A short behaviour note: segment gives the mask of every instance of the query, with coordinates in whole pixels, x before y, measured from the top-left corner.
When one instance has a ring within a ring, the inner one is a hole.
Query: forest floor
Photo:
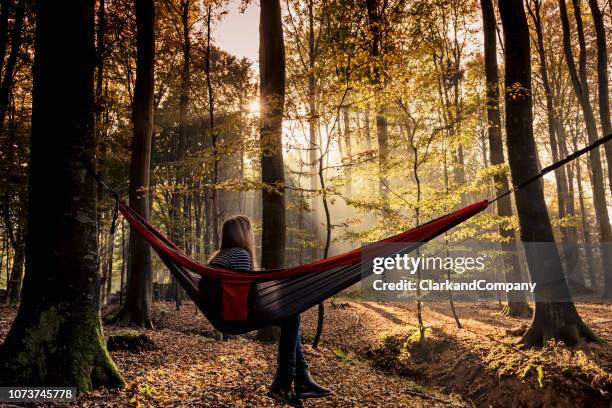
[[[419,347],[414,305],[366,302],[337,298],[332,302],[327,302],[325,328],[321,345],[317,351],[306,345],[306,354],[316,380],[334,390],[334,396],[321,400],[306,400],[305,407],[490,407],[610,407],[612,399],[612,344],[590,344],[572,348],[552,343],[543,349],[522,350],[517,347],[518,334],[528,326],[528,320],[499,316],[497,303],[459,303],[456,308],[464,328],[458,329],[445,304],[430,304],[425,307],[426,347]],[[123,350],[110,352],[129,385],[121,390],[101,390],[81,395],[76,406],[85,407],[136,406],[259,407],[279,406],[265,396],[274,371],[276,346],[255,341],[253,335],[233,336],[223,341],[192,303],[185,303],[179,312],[172,303],[155,303],[154,308],[155,330],[139,331],[105,325],[105,335],[144,334],[153,341],[152,349],[138,352]],[[612,304],[578,304],[581,315],[601,337],[612,341]],[[304,344],[310,344],[316,321],[316,308],[303,314]],[[3,306],[0,310],[0,341],[5,337],[16,309]]]

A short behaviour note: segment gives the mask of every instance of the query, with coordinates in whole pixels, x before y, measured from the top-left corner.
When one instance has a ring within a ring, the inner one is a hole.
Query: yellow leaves
[[[520,100],[525,98],[531,95],[531,91],[529,88],[523,87],[520,83],[516,82],[510,86],[506,88],[506,94],[510,99],[515,100]]]

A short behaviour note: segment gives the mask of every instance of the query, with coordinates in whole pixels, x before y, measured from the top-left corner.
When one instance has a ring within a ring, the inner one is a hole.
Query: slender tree
[[[7,299],[10,305],[17,305],[20,301],[24,267],[25,247],[25,219],[15,223],[11,216],[12,209],[10,188],[2,192],[2,206],[1,210],[9,241],[14,251],[14,256],[9,283],[7,287]],[[15,6],[13,24],[11,34],[11,45],[0,87],[0,140],[2,139],[6,116],[9,109],[10,95],[14,85],[14,78],[23,36],[23,28],[25,13],[25,0],[19,0]],[[12,163],[15,155],[15,132],[10,130],[6,143],[3,143],[6,150],[7,163]],[[9,13],[9,4],[8,0],[2,7],[1,13]],[[6,48],[6,32],[4,32],[4,43],[1,48]],[[0,30],[6,31],[7,27],[0,27]],[[4,50],[1,55],[3,60],[0,67],[4,61]],[[1,20],[7,16],[0,16]]]
[[[601,128],[605,136],[612,133],[612,125],[610,117],[610,106],[608,76],[608,60],[606,36],[606,32],[602,12],[599,8],[597,0],[588,0],[591,12],[591,17],[595,28],[597,51],[598,96],[599,113],[601,124]],[[608,166],[608,181],[612,190],[612,144],[607,143],[604,145]]]
[[[10,0],[6,0],[0,3],[0,56],[3,58],[0,58],[0,74],[3,70],[4,58],[5,54],[7,45],[8,35],[8,28],[9,16],[11,8],[12,3]]]
[[[11,37],[11,49],[7,60],[3,78],[0,88],[0,136],[2,135],[2,131],[8,107],[10,92],[12,88],[17,61],[22,39],[22,33],[25,10],[25,0],[19,0],[15,8],[14,20]]]
[[[572,52],[571,37],[569,21],[565,0],[559,0],[559,6],[563,35],[563,49],[574,92],[580,104],[584,119],[589,143],[595,142],[598,138],[596,123],[590,100],[589,86],[587,79],[587,63],[586,46],[579,0],[572,1],[579,43],[579,54],[578,71]],[[592,172],[593,200],[599,231],[601,246],[601,260],[604,273],[604,298],[612,298],[612,255],[606,247],[612,240],[612,231],[606,203],[606,195],[602,165],[599,150],[593,150],[589,155],[590,166]]]
[[[136,0],[136,20],[137,28],[136,43],[137,49],[136,78],[132,108],[133,137],[131,147],[131,157],[129,173],[129,205],[147,220],[149,217],[150,209],[149,198],[149,189],[154,93],[155,20],[155,0]],[[131,227],[129,238],[128,277],[126,302],[117,320],[122,324],[151,328],[152,275],[151,252],[150,245]]]
[[[492,0],[481,0],[481,5],[483,20],[485,71],[486,82],[487,102],[488,136],[491,165],[500,165],[505,163],[501,130],[501,124],[499,104],[499,77],[497,61],[496,32],[496,20]],[[499,232],[503,240],[502,249],[506,255],[504,257],[504,269],[506,282],[522,282],[521,270],[518,259],[517,248],[514,232],[506,227],[500,225]],[[531,316],[531,311],[523,292],[509,292],[507,305],[502,312],[510,316]],[[507,220],[513,216],[510,196],[506,196],[497,201],[497,215]],[[497,195],[501,195],[510,188],[506,174],[497,172],[493,178]]]
[[[387,3],[376,0],[366,0],[366,4],[368,20],[368,26],[371,36],[370,53],[372,68],[372,72],[370,80],[376,94],[377,111],[376,112],[376,131],[378,144],[379,164],[379,196],[383,200],[383,204],[387,209],[389,205],[388,198],[388,180],[387,176],[388,168],[388,141],[389,137],[388,132],[388,124],[385,105],[381,93],[384,89],[385,82],[383,64],[384,49],[383,38],[384,16],[385,8]]]
[[[94,30],[94,0],[86,0],[79,2],[37,2],[36,51],[33,72],[33,103],[30,156],[28,223],[26,250],[26,273],[21,302],[17,316],[0,350],[0,383],[4,385],[75,386],[82,392],[100,386],[117,386],[123,384],[123,380],[107,352],[100,319],[100,275],[98,269],[98,255],[96,201],[96,183],[86,167],[93,163],[95,155],[94,112],[94,69],[95,65]]]
[[[286,234],[285,194],[284,189],[285,185],[282,140],[282,124],[285,96],[285,54],[280,0],[261,0],[259,64],[260,72],[260,109],[261,119],[260,130],[262,183],[264,184],[262,191],[262,249],[261,266],[265,269],[275,269],[284,267]],[[258,337],[262,340],[272,340],[279,336],[277,328],[269,328],[260,331]]]

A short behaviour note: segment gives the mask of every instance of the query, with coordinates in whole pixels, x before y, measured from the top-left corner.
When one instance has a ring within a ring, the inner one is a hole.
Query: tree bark
[[[22,32],[25,10],[25,0],[19,0],[16,6],[13,27],[11,35],[11,49],[7,60],[3,78],[0,87],[0,138],[2,135],[3,128],[8,107],[10,92],[12,88],[13,84],[14,75],[22,39]]]
[[[579,0],[573,0],[574,11],[579,41],[579,64],[577,72],[572,51],[569,22],[565,0],[559,0],[559,4],[563,35],[563,45],[564,53],[570,75],[573,88],[581,107],[586,126],[587,134],[589,143],[594,143],[598,138],[597,128],[590,100],[586,69],[586,48]],[[595,149],[589,155],[593,179],[593,199],[600,237],[602,270],[604,271],[604,298],[612,298],[612,255],[606,247],[612,240],[612,232],[606,202],[606,196],[603,173],[599,150]]]
[[[309,27],[308,36],[308,50],[309,54],[308,65],[308,105],[309,109],[308,113],[309,135],[309,154],[310,188],[313,191],[312,196],[311,205],[314,222],[311,223],[312,227],[312,236],[318,240],[320,236],[319,231],[319,221],[321,213],[321,207],[316,193],[319,189],[317,165],[319,160],[318,151],[322,152],[322,148],[317,140],[317,134],[319,123],[316,100],[316,89],[317,79],[314,71],[317,56],[315,40],[314,15],[314,0],[308,0]]]
[[[588,220],[584,196],[582,181],[581,168],[580,161],[576,161],[576,165],[578,192],[583,238],[585,246],[585,253],[589,275],[591,288],[597,288],[597,283],[595,275],[595,262],[591,246],[590,228],[588,224]]]
[[[263,189],[262,190],[262,254],[261,265],[263,269],[276,269],[284,267],[286,237],[285,186],[282,141],[282,122],[284,109],[285,89],[285,55],[280,0],[261,0],[259,64],[260,70],[260,111],[261,115],[260,134],[260,140],[262,152],[261,163]],[[260,330],[257,336],[261,340],[275,340],[280,333],[276,327]]]
[[[483,20],[485,71],[487,95],[487,106],[488,134],[491,165],[500,165],[505,163],[501,130],[501,124],[499,104],[499,77],[497,61],[496,38],[496,20],[492,0],[481,0],[481,5]],[[503,240],[501,246],[504,253],[503,266],[506,282],[523,282],[519,261],[515,236],[513,230],[500,225],[499,232]],[[523,292],[508,292],[506,306],[502,311],[505,315],[514,316],[531,316],[531,310]],[[500,218],[509,221],[513,216],[510,196],[506,196],[497,201],[497,213]],[[496,173],[493,177],[497,197],[502,194],[510,188],[506,174]]]
[[[24,238],[22,234],[18,233],[14,250],[13,264],[12,264],[9,283],[7,286],[7,303],[12,306],[17,306],[21,300],[21,292],[24,274],[25,244]]]
[[[0,3],[0,74],[3,70],[4,63],[7,44],[8,36],[8,26],[9,16],[12,4],[12,1],[7,0]]]
[[[588,0],[590,8],[596,35],[597,53],[598,94],[599,113],[600,117],[602,131],[604,135],[612,134],[612,126],[610,116],[610,106],[608,80],[608,61],[606,35],[605,25],[604,25],[602,13],[598,5],[597,0]],[[608,181],[612,191],[612,144],[608,143],[604,145],[607,162]]]
[[[82,163],[93,163],[95,154],[94,111],[94,86],[93,82],[95,62],[94,31],[94,0],[85,0],[80,2],[36,2],[36,51],[33,72],[33,103],[30,154],[28,224],[26,237],[26,269],[21,302],[16,318],[0,350],[0,383],[4,385],[59,386],[76,386],[79,391],[88,391],[99,386],[120,386],[125,383],[107,352],[100,319],[100,275],[98,269],[98,254],[95,180]]]
[[[370,81],[374,88],[376,95],[376,127],[378,147],[379,163],[379,196],[383,203],[385,209],[389,209],[388,186],[388,179],[387,175],[388,169],[388,125],[385,106],[380,94],[384,89],[385,80],[384,78],[381,58],[383,53],[382,32],[382,13],[381,6],[377,0],[366,0],[369,29],[372,37],[370,51],[371,64],[373,64],[373,73]]]
[[[219,181],[219,160],[217,148],[218,134],[215,128],[215,102],[212,84],[211,65],[211,42],[212,28],[211,24],[212,14],[212,5],[209,5],[207,11],[207,43],[205,59],[205,65],[208,100],[209,130],[211,138],[213,158],[213,178],[212,182],[213,186],[211,190],[212,238],[215,249],[220,248],[220,236],[219,219],[220,215],[219,202],[219,192],[216,186]]]
[[[331,214],[325,188],[323,157],[320,157],[318,168],[318,175],[322,190],[322,201],[325,215],[326,225],[326,237],[323,255],[323,259],[328,258],[331,241],[332,228],[331,219]],[[312,346],[315,349],[317,349],[323,332],[325,313],[324,302],[318,303],[318,317],[317,324]]]
[[[565,279],[559,254],[555,244],[553,232],[544,197],[543,182],[539,180],[515,192],[516,203],[521,231],[521,238],[524,244],[527,261],[532,282],[536,283],[534,295],[536,300],[535,311],[531,325],[520,342],[527,346],[541,346],[554,339],[573,345],[585,340],[593,340],[597,338],[582,321],[574,305]],[[505,81],[506,129],[510,167],[513,179],[516,183],[525,180],[539,172],[537,151],[533,131],[533,123],[529,29],[521,0],[506,0],[498,3],[504,32],[505,56]]]
[[[541,4],[539,0],[532,0],[528,6],[528,10],[534,23],[534,30],[536,34],[536,45],[539,63],[539,69],[545,95],[548,131],[553,163],[560,159],[560,145],[565,142],[560,139],[565,135],[561,131],[561,124],[555,109],[552,90],[548,74],[541,19]],[[571,282],[584,287],[584,279],[575,255],[575,245],[577,240],[575,227],[561,227],[562,240],[565,269]],[[569,185],[565,167],[560,167],[554,171],[557,188],[557,197],[559,218],[563,219],[568,216],[574,216],[573,204],[568,202],[574,198],[569,196]]]
[[[149,219],[150,208],[149,201],[150,196],[149,191],[154,92],[155,20],[155,0],[136,0],[137,50],[136,78],[132,111],[133,132],[129,178],[129,206],[146,219]],[[134,325],[140,327],[152,328],[151,313],[152,291],[152,267],[150,246],[138,233],[134,228],[130,228],[127,285],[127,292],[124,307],[118,317],[118,323],[125,325]]]
[[[350,126],[350,110],[348,106],[344,106],[342,109],[343,120],[344,124],[344,135],[346,150],[346,157],[348,160],[348,164],[345,171],[346,175],[345,187],[345,191],[346,197],[350,199],[352,195],[352,174],[351,167],[350,163],[352,155],[352,138]]]

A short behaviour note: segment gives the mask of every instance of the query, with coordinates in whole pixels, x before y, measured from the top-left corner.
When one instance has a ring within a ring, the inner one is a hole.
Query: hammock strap
[[[108,191],[113,195],[115,201],[112,221],[111,225],[110,232],[111,237],[114,236],[116,229],[116,224],[118,217],[119,211],[119,207],[120,195],[106,184],[95,171],[92,166],[88,163],[81,159],[79,160],[85,169],[94,179],[97,183]]]
[[[490,201],[492,203],[512,193],[541,178],[546,174],[574,160],[601,145],[612,140],[612,134],[608,134],[608,135],[581,149],[569,155],[565,158],[554,163],[542,169],[541,172],[514,186],[510,189]]]

